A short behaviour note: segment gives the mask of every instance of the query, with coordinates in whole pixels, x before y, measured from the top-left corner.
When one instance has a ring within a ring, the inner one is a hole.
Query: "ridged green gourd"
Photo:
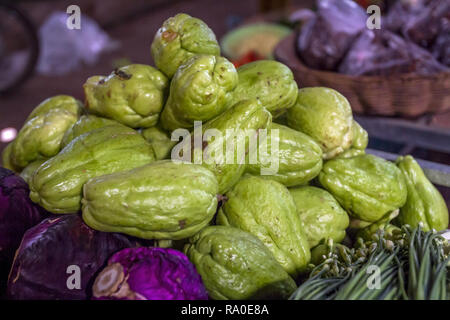
[[[212,219],[216,211],[218,202],[217,198],[218,188],[217,180],[212,172],[202,166],[190,163],[176,162],[169,160],[162,160],[132,170],[93,178],[85,184],[83,192],[83,220],[91,227],[97,230],[109,232],[119,232],[146,239],[167,239],[176,240],[190,237],[207,225]]]
[[[287,299],[297,287],[294,281],[275,259],[273,255],[263,243],[255,236],[239,229],[227,226],[208,226],[191,238],[190,243],[186,245],[184,251],[198,271],[209,294],[212,299],[221,300],[268,299]]]
[[[276,259],[289,274],[296,277],[307,268],[310,258],[310,248],[307,237],[293,199],[287,188],[278,182],[253,176],[244,176],[226,195],[227,201],[219,210],[216,220],[217,225],[227,225],[241,229],[254,235],[262,241],[274,255]]]
[[[30,184],[30,197],[32,201],[39,204],[52,213],[74,213],[80,210],[83,185],[91,178],[117,172],[124,171],[156,161],[153,149],[137,131],[119,124],[96,129],[88,132],[71,141],[61,152],[41,165],[34,174]]]

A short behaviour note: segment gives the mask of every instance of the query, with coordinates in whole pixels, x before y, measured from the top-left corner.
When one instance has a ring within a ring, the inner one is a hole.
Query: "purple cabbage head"
[[[29,191],[27,183],[20,177],[13,172],[4,168],[0,168],[0,287],[3,288],[6,284],[7,276],[16,250],[19,246],[22,238],[26,230],[36,225],[46,217],[47,213],[41,208],[32,202],[29,198]]]
[[[107,260],[114,253],[125,248],[136,246],[136,242],[121,234],[100,232],[89,228],[76,213],[47,219],[26,232],[15,257],[8,280],[7,297],[11,299],[30,300],[80,300],[89,299],[92,285],[99,270],[106,265]]]
[[[113,255],[110,259],[107,266],[97,277],[93,286],[93,296],[98,299],[153,300],[204,300],[208,299],[208,295],[199,275],[194,266],[182,252],[173,249],[149,247],[125,249]]]

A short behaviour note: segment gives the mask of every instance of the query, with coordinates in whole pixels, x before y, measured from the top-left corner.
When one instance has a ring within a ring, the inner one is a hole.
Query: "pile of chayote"
[[[311,249],[331,239],[336,242],[342,241],[351,227],[362,234],[402,224],[416,226],[421,222],[426,230],[442,230],[448,227],[448,210],[442,197],[411,156],[400,157],[395,164],[364,152],[368,142],[367,132],[353,119],[351,106],[345,97],[334,89],[320,87],[298,88],[290,69],[279,62],[264,60],[253,62],[236,69],[232,63],[220,55],[220,48],[214,34],[205,23],[186,14],[179,14],[165,21],[154,37],[150,50],[156,67],[134,64],[116,69],[106,76],[91,76],[84,85],[85,104],[69,96],[53,96],[35,108],[13,142],[3,152],[3,165],[21,174],[29,184],[31,200],[52,213],[73,214],[80,212],[86,224],[99,231],[122,233],[144,239],[153,239],[186,253],[199,272],[210,297],[216,299],[287,298],[296,289],[296,282],[307,269],[311,258]],[[246,130],[253,130],[258,137],[266,131],[266,154],[250,146],[251,137],[245,135]],[[205,138],[199,146],[188,133],[206,133],[210,129],[222,135]],[[231,164],[220,151],[229,144],[234,152]],[[277,170],[270,172],[268,165],[275,154],[278,160]],[[244,142],[243,154],[231,142],[236,138]],[[205,161],[213,154],[213,161]]]

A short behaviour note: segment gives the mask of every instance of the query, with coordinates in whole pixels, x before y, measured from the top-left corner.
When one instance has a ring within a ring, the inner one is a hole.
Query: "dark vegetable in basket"
[[[354,2],[350,0],[325,0],[321,1],[317,1],[318,13],[316,17],[310,20],[302,27],[302,31],[297,41],[297,48],[300,56],[309,67],[322,70],[335,70],[351,44],[356,37],[366,26],[367,16],[363,9]]]
[[[37,224],[46,217],[45,211],[41,208],[33,203],[28,197],[29,191],[28,186],[25,181],[13,172],[4,168],[0,168],[0,292],[3,288],[16,250],[19,247],[22,237],[27,229]]]
[[[113,255],[109,260],[108,265],[97,277],[93,286],[93,294],[95,298],[102,299],[149,300],[204,300],[208,299],[208,295],[199,275],[194,266],[182,252],[172,249],[142,247],[125,249]]]
[[[412,72],[425,75],[432,74],[443,71],[448,70],[445,66],[439,63],[429,52],[389,31],[381,29],[382,30],[365,30],[355,41],[344,58],[338,69],[340,73],[359,76],[364,75],[387,75]]]
[[[47,300],[52,299],[75,300],[86,299],[90,297],[92,284],[98,271],[112,254],[122,249],[136,246],[136,242],[120,234],[99,232],[88,227],[78,215],[66,215],[55,218],[49,218],[27,231],[17,252],[8,280],[7,298],[26,300],[32,299]]]
[[[437,59],[442,63],[448,67],[450,67],[450,22],[449,24],[449,28],[441,32],[441,33],[437,38],[432,49],[433,56]]]
[[[399,1],[395,0],[395,1],[389,9],[386,15],[382,21],[382,28],[385,28],[393,32],[400,33],[403,27],[412,19],[419,15],[425,8],[428,3],[434,0],[405,0]]]
[[[450,23],[450,1],[446,0],[433,0],[417,15],[408,21],[403,28],[402,32],[404,36],[422,47],[429,48],[434,42],[436,38],[441,31],[444,25]]]

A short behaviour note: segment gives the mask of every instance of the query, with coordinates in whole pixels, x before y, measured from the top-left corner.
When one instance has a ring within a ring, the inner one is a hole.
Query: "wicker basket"
[[[279,43],[275,50],[274,55],[276,59],[290,67],[300,87],[323,86],[336,89],[348,98],[355,113],[371,115],[398,116],[412,118],[428,113],[438,113],[450,110],[450,73],[442,73],[431,76],[425,76],[414,74],[407,74],[388,76],[351,76],[342,74],[311,69],[304,65],[296,53],[295,46],[295,33]]]

